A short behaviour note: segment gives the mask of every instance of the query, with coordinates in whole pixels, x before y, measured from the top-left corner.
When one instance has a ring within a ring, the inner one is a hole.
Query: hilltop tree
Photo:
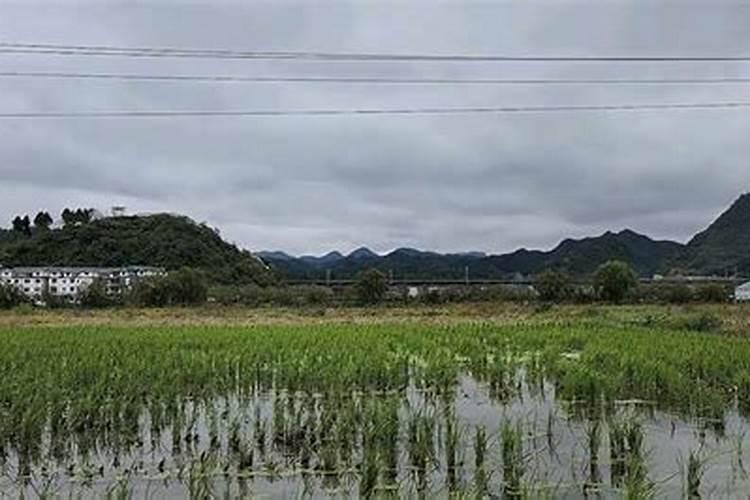
[[[65,226],[86,224],[92,221],[95,210],[92,208],[84,209],[80,208],[73,210],[66,208],[62,211],[61,217]]]
[[[615,303],[619,303],[623,301],[627,295],[637,284],[637,277],[630,267],[625,263],[621,261],[609,261],[598,268],[594,278],[594,287],[599,297],[603,300]]]
[[[75,216],[74,212],[67,208],[66,208],[61,212],[61,217],[65,226],[74,224],[75,220]]]
[[[39,229],[48,230],[54,221],[49,213],[45,211],[40,211],[34,219],[34,226]]]
[[[28,214],[23,217],[17,216],[13,219],[12,223],[13,231],[18,232],[24,234],[28,236],[31,235],[31,224]]]
[[[359,274],[358,278],[355,285],[358,299],[361,304],[372,305],[381,302],[385,297],[387,290],[387,282],[385,274],[375,269],[370,269]]]

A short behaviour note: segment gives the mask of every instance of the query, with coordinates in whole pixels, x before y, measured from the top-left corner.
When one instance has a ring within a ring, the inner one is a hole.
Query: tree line
[[[11,223],[13,232],[28,236],[32,235],[34,231],[48,231],[55,222],[49,211],[39,211],[32,220],[28,214],[23,216],[18,215],[13,218]],[[86,224],[92,221],[96,210],[92,208],[79,208],[75,209],[65,208],[60,215],[63,226],[70,226]]]

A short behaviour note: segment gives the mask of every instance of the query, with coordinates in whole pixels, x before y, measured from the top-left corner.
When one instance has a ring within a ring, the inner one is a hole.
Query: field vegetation
[[[22,310],[0,315],[0,489],[12,495],[50,496],[87,495],[116,497],[298,495],[391,496],[498,496],[521,499],[598,494],[606,498],[644,498],[741,491],[749,485],[744,470],[746,419],[750,406],[750,345],[744,335],[746,309],[738,306],[565,306],[476,304],[438,307],[295,310],[257,310],[217,307],[200,309]]]

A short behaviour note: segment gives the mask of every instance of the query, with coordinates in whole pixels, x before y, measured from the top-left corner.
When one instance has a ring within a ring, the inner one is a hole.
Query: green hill
[[[667,241],[656,241],[628,229],[617,233],[608,232],[599,236],[577,240],[569,239],[564,241],[554,249],[549,251],[527,250],[523,249],[509,254],[487,256],[471,254],[442,254],[403,248],[382,256],[361,249],[347,256],[325,264],[311,263],[310,259],[293,258],[285,254],[268,252],[263,254],[265,260],[277,269],[281,275],[289,279],[322,279],[329,269],[333,277],[341,279],[352,278],[364,269],[373,268],[392,274],[399,279],[463,279],[468,266],[472,279],[509,279],[519,274],[529,276],[550,268],[563,270],[577,277],[588,277],[602,264],[613,259],[625,261],[642,276],[650,276],[664,269],[666,263],[682,250],[683,244]]]
[[[203,224],[198,224],[186,217],[166,214],[104,218],[81,224],[70,224],[58,229],[35,229],[30,236],[16,231],[3,230],[0,234],[0,264],[7,266],[110,266],[147,265],[164,267],[170,270],[188,267],[203,270],[212,281],[224,284],[247,283],[265,284],[273,280],[272,272],[251,253],[224,241],[216,231]]]
[[[705,230],[697,234],[688,244],[682,256],[674,262],[672,267],[681,272],[689,274],[714,274],[718,275],[735,274],[746,275],[750,274],[750,194],[745,194],[738,199]]]

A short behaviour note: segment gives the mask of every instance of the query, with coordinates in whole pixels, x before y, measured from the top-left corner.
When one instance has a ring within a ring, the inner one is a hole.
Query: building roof
[[[9,271],[17,275],[31,275],[35,273],[40,273],[49,274],[53,273],[78,274],[88,273],[95,274],[110,274],[124,272],[137,272],[141,271],[164,272],[164,268],[149,266],[135,266],[113,267],[90,267],[86,266],[78,267],[35,266],[33,267],[0,267],[0,271],[7,272]]]

